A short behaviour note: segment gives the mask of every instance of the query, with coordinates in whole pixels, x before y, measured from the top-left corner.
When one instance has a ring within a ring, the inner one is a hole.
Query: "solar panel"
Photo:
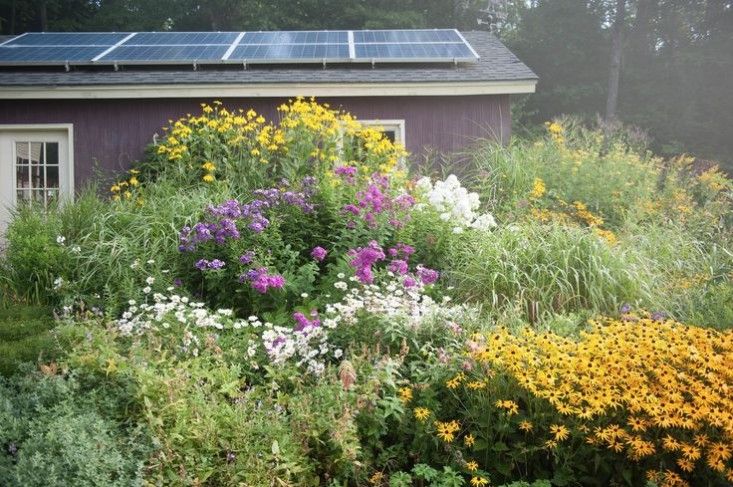
[[[473,55],[471,51],[465,44],[431,43],[421,43],[417,44],[401,43],[384,43],[380,44],[356,44],[355,49],[357,59],[361,58],[387,60],[423,60],[427,61],[435,59],[460,59],[469,58]]]
[[[55,63],[62,64],[66,62],[79,61],[84,62],[88,61],[105,50],[106,46],[94,47],[27,47],[23,46],[15,47],[6,47],[2,46],[0,49],[0,64],[40,64]]]
[[[128,33],[27,33],[9,41],[3,45],[3,47],[22,46],[50,46],[54,47],[73,46],[111,46],[128,36]]]
[[[436,43],[451,42],[460,43],[464,42],[456,30],[387,30],[365,31],[354,31],[354,43],[407,43],[426,42]]]
[[[229,46],[236,40],[239,34],[238,32],[145,32],[141,33],[137,33],[122,45],[131,45],[224,45]]]
[[[280,45],[249,45],[239,46],[235,48],[228,60],[235,61],[245,61],[254,62],[260,60],[265,60],[273,62],[292,62],[308,60],[314,60],[319,62],[323,60],[349,60],[349,48],[348,44],[282,44]]]
[[[74,65],[96,64],[105,65],[146,64],[151,65],[240,63],[251,64],[288,63],[294,64],[315,63],[446,62],[477,62],[478,55],[458,31],[446,29],[427,30],[321,31],[243,32],[152,32],[130,33],[31,33],[20,36],[0,45],[0,65],[50,65],[59,64]]]
[[[246,32],[239,44],[348,44],[348,31],[293,31],[289,32]]]
[[[118,47],[99,59],[98,62],[109,62],[113,61],[122,63],[149,62],[156,64],[166,64],[199,61],[212,61],[219,62],[229,47],[225,45],[219,46],[195,45],[158,45],[146,46],[130,45],[132,46],[123,45]]]

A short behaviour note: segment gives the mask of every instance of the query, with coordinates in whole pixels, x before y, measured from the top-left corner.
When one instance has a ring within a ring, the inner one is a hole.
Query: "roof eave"
[[[369,83],[273,83],[227,84],[221,83],[199,84],[164,84],[64,86],[0,86],[0,99],[127,99],[170,98],[288,97],[301,96],[331,97],[386,96],[450,96],[524,94],[534,92],[537,79],[522,79],[520,80],[493,81],[439,82],[391,82]]]

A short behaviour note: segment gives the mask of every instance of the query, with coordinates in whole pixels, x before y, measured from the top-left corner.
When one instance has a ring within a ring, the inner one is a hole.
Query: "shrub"
[[[124,486],[142,484],[142,469],[150,444],[134,427],[119,420],[119,405],[111,390],[86,390],[76,377],[47,376],[33,373],[8,381],[0,381],[0,444],[3,448],[0,454],[0,484],[10,486],[64,486],[69,485],[90,486],[105,485]]]

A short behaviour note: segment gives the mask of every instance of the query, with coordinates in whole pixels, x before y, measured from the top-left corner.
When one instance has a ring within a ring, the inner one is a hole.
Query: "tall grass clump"
[[[537,321],[542,315],[587,310],[598,312],[615,312],[621,303],[642,300],[648,295],[644,280],[630,269],[623,254],[615,251],[604,241],[586,230],[558,225],[527,224],[498,229],[490,235],[475,234],[457,241],[450,253],[451,276],[460,295],[469,300],[486,303],[494,307],[507,309],[519,306],[530,320]]]

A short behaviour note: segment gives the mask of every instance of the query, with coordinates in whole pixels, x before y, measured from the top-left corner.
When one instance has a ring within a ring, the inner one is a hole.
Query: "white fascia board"
[[[537,80],[511,81],[403,83],[301,83],[207,84],[133,85],[61,86],[0,86],[0,99],[110,99],[165,98],[218,98],[241,97],[246,98],[312,96],[319,97],[404,96],[455,96],[478,95],[519,94],[534,93]]]

